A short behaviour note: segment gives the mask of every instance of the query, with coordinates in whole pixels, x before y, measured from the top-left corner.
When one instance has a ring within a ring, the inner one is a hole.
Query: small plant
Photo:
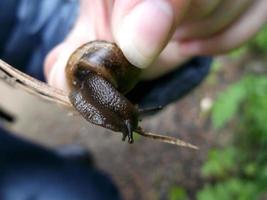
[[[267,24],[252,41],[249,45],[256,48],[260,51],[264,53],[267,53],[267,44],[266,46],[267,42]]]
[[[233,143],[223,149],[213,149],[209,152],[208,159],[202,167],[202,172],[203,176],[210,180],[197,195],[198,200],[210,200],[214,199],[219,200],[249,200],[258,199],[263,196],[267,188],[267,76],[246,75],[242,80],[232,85],[225,91],[220,94],[218,99],[215,103],[212,112],[212,121],[215,128],[221,128],[227,124],[231,119],[235,118],[234,129]]]
[[[168,194],[169,194],[168,200],[186,200],[188,199],[187,194],[184,188],[178,186],[175,186],[171,187]]]

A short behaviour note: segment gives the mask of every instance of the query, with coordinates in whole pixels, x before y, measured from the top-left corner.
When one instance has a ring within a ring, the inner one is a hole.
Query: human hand
[[[223,53],[237,47],[252,37],[261,27],[267,21],[267,1],[263,0],[238,0],[234,1],[226,0],[123,0],[113,0],[108,1],[102,0],[81,0],[81,7],[80,14],[73,29],[65,40],[51,52],[47,57],[45,67],[45,71],[49,83],[56,87],[66,90],[65,71],[65,67],[67,60],[72,52],[78,47],[87,42],[98,39],[114,41],[118,44],[129,61],[138,67],[145,68],[144,73],[144,78],[151,78],[167,72],[171,70],[189,58],[196,55],[210,55]]]

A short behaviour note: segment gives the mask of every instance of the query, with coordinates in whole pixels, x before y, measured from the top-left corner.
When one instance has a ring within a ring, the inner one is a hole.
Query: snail
[[[172,137],[146,132],[138,125],[142,113],[147,111],[138,109],[137,106],[133,105],[124,95],[132,89],[138,81],[142,70],[134,66],[127,60],[118,46],[114,43],[98,40],[84,44],[72,53],[67,63],[66,72],[67,83],[70,90],[69,98],[72,104],[81,115],[88,121],[94,124],[123,134],[122,140],[124,141],[127,137],[129,143],[134,143],[133,134],[134,132],[143,136],[155,139],[164,142],[192,148],[196,149],[198,147]]]

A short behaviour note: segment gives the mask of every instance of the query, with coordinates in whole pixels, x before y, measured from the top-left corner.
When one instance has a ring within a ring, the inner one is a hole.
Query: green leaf
[[[267,52],[267,44],[266,46],[267,42],[267,24],[255,37],[251,42],[253,44],[257,46],[261,51],[266,52]]]
[[[252,183],[254,182],[250,182],[240,179],[233,178],[228,180],[227,180],[211,186],[212,185],[206,185],[202,190],[198,192],[197,197],[198,200],[252,200],[256,199],[259,194],[258,188]]]
[[[172,187],[171,188],[169,191],[169,200],[184,200],[188,199],[186,192],[184,189],[184,188],[176,186]]]
[[[236,165],[237,159],[237,151],[233,148],[228,148],[226,149],[220,150],[216,149],[210,150],[209,154],[208,155],[208,159],[202,167],[201,171],[204,177],[218,177],[222,178],[229,175],[229,172],[234,171],[235,168],[237,164]]]
[[[214,127],[214,128],[218,129],[223,127],[236,113],[237,112],[240,105],[240,104],[245,97],[246,94],[245,81],[241,81],[231,86],[226,90],[220,94],[215,103],[212,110],[212,123]]]
[[[243,46],[239,48],[233,50],[229,53],[228,54],[230,57],[235,59],[239,58],[248,50],[247,46]]]
[[[211,69],[212,72],[217,72],[218,71],[222,68],[223,64],[220,60],[216,59],[212,62]]]

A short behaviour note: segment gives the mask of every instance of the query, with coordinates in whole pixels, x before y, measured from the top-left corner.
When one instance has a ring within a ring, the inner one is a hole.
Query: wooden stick
[[[14,87],[18,87],[23,89],[40,97],[43,98],[50,100],[50,101],[65,105],[65,106],[72,107],[72,106],[66,93],[63,91],[52,87],[47,84],[36,79],[16,69],[2,60],[0,58],[0,79],[4,80],[5,82]]]
[[[141,127],[139,127],[134,131],[138,134],[145,137],[162,142],[175,145],[178,146],[190,148],[196,150],[200,149],[196,146],[190,143],[184,141],[180,139],[169,136],[159,134],[155,133],[148,132],[144,131]]]

